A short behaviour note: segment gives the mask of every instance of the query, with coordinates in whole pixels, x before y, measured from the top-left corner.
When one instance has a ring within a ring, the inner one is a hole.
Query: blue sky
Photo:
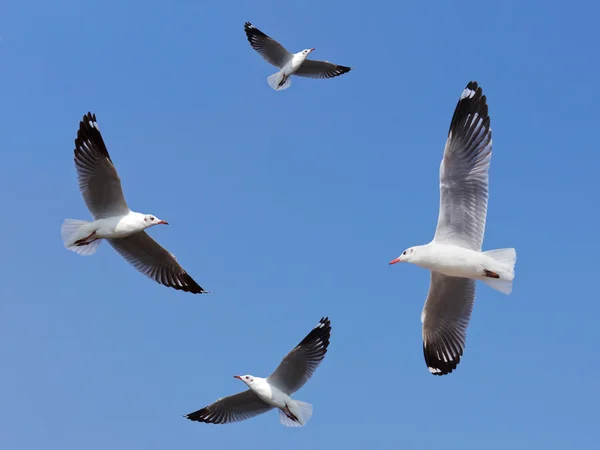
[[[597,5],[592,2],[320,2],[84,2],[7,2],[0,16],[0,189],[4,206],[2,282],[0,286],[0,447],[7,450],[185,449],[196,448],[247,449],[430,449],[582,448],[595,443],[598,412],[598,271],[596,232],[600,61],[597,57]],[[420,316],[430,275],[416,266],[386,264],[408,246],[429,242],[435,230],[439,201],[438,170],[451,116],[462,89],[471,79],[479,82],[488,98],[494,141],[490,178],[490,199],[484,249],[516,247],[518,255],[513,295],[507,297],[480,284],[464,357],[455,373],[442,378],[430,376],[423,361]],[[168,220],[171,225],[150,231],[212,296],[193,296],[159,286],[134,270],[104,242],[92,258],[65,251],[58,231],[64,218],[91,218],[78,191],[71,151],[80,118],[88,111],[95,112],[131,208]],[[314,404],[314,416],[304,429],[285,429],[274,412],[237,424],[216,426],[191,422],[181,416],[245,387],[231,376],[245,372],[265,377],[324,314],[333,320],[330,351],[312,379],[295,397]],[[295,79],[289,90],[275,93],[265,81],[274,70],[250,48],[242,28],[247,20],[294,51],[315,46],[313,57],[356,67],[353,72],[332,80]]]

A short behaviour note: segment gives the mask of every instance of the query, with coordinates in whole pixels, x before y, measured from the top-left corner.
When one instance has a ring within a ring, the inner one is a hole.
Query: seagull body
[[[312,415],[313,408],[311,404],[291,398],[292,394],[301,388],[312,375],[326,354],[332,325],[327,317],[321,319],[315,327],[282,361],[275,371],[268,378],[262,378],[251,375],[233,376],[245,383],[250,389],[228,397],[221,398],[211,405],[189,414],[184,417],[194,421],[216,424],[230,423],[244,420],[266,412],[274,408],[279,408],[280,422],[284,425],[290,427],[304,426]]]
[[[460,361],[466,342],[466,330],[470,319],[475,297],[475,280],[481,280],[493,288],[507,295],[511,293],[516,259],[515,248],[505,248],[482,252],[488,201],[488,174],[492,151],[492,138],[486,98],[476,82],[470,82],[464,90],[458,102],[451,123],[440,169],[440,208],[437,229],[433,240],[428,244],[409,248],[389,263],[409,262],[432,271],[430,289],[421,315],[424,357],[429,370],[433,375],[444,375],[452,372]]]
[[[425,245],[411,248],[416,250],[409,262],[419,266],[452,277],[461,277],[484,281],[490,278],[483,273],[487,270],[499,274],[501,280],[512,280],[515,274],[504,264],[482,252],[478,252],[462,247],[431,242]]]
[[[262,401],[271,406],[280,409],[285,414],[286,420],[284,424],[288,424],[288,418],[291,422],[289,426],[304,426],[310,415],[303,414],[304,409],[312,413],[312,408],[306,408],[302,406],[309,404],[297,401],[293,399],[287,394],[274,385],[270,384],[267,378],[254,377],[251,375],[235,376],[247,384],[247,385]]]
[[[154,224],[148,224],[147,219],[147,215],[132,211],[129,211],[127,214],[96,220],[92,222],[87,222],[80,228],[81,234],[85,236],[90,235],[94,237],[87,239],[89,244],[95,240],[102,239],[109,239],[124,238],[144,230]],[[81,249],[83,243],[86,239],[77,239],[72,236],[73,242],[70,246],[79,241],[80,245],[74,245]],[[168,224],[164,221],[157,221],[155,224]]]
[[[102,239],[106,239],[114,249],[138,270],[161,284],[175,289],[193,293],[206,293],[185,271],[177,262],[175,257],[150,237],[144,230],[156,225],[169,223],[150,214],[143,214],[130,210],[124,198],[119,177],[106,148],[94,114],[88,113],[81,122],[77,137],[75,141],[74,160],[78,175],[79,186],[87,206],[95,220],[91,222],[66,218],[61,228],[61,235],[66,248],[81,255],[91,255],[95,253]]]
[[[267,78],[268,83],[274,90],[283,90],[288,88],[291,84],[291,74],[303,77],[314,78],[332,78],[341,75],[350,71],[350,67],[338,65],[325,61],[307,60],[310,53],[316,49],[306,49],[294,54],[285,49],[283,46],[253,26],[250,22],[246,22],[244,27],[248,40],[253,48],[269,63],[280,69],[280,70]]]

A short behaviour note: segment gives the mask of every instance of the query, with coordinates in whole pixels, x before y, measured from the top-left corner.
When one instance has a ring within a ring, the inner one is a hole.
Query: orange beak
[[[390,265],[395,264],[399,262],[400,262],[400,257],[397,258],[389,262]]]
[[[236,378],[240,380],[242,380],[242,377],[237,375],[233,377]]]
[[[168,225],[168,222],[167,222],[163,220],[160,221],[156,224],[163,224]]]

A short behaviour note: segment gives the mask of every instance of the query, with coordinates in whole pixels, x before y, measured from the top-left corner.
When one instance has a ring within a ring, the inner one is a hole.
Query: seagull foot
[[[88,236],[84,238],[78,240],[74,242],[74,245],[78,246],[82,246],[87,245],[95,241],[96,240],[95,238],[89,241],[88,240],[93,237],[96,233],[96,231],[94,231]]]
[[[486,277],[499,279],[501,277],[496,273],[487,269],[484,269],[484,274]]]
[[[284,411],[287,416],[287,417],[296,422],[298,422],[299,421],[297,417],[292,413],[287,405],[286,406]]]

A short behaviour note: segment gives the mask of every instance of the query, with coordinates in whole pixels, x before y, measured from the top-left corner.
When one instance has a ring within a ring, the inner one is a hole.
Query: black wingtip
[[[209,407],[206,407],[199,410],[189,414],[182,416],[192,421],[205,423],[210,424],[219,424],[226,423],[222,415],[217,414],[217,415],[213,414],[209,409]]]
[[[207,423],[211,423],[204,417],[208,411],[207,412],[207,408],[203,408],[199,410],[185,415],[183,417],[192,421],[202,422]]]
[[[97,128],[97,122],[95,113],[92,113],[88,111],[88,113],[84,115],[80,122],[79,127],[79,131],[87,134],[92,130],[100,131],[98,126]],[[95,124],[96,126],[91,125]]]
[[[80,122],[79,127],[75,141],[74,140],[75,146],[74,152],[76,161],[83,152],[81,148],[86,141],[94,143],[98,152],[99,152],[110,161],[112,161],[108,152],[99,128],[95,113],[88,112],[88,113],[84,115]]]
[[[463,351],[461,347],[459,354],[451,361],[445,361],[437,356],[440,352],[436,350],[435,346],[430,345],[429,348],[423,343],[423,351],[426,364],[431,374],[437,376],[441,376],[449,374],[456,368],[460,362]]]
[[[304,345],[316,340],[320,340],[322,344],[323,354],[325,354],[329,345],[330,341],[331,329],[331,323],[328,317],[322,317],[315,327],[311,331],[296,347]]]
[[[185,292],[196,294],[211,294],[201,287],[187,272],[184,272],[178,276],[177,279],[182,285],[178,283],[173,282],[161,283],[168,287]]]
[[[449,136],[452,130],[456,130],[463,121],[469,116],[477,113],[484,121],[484,126],[489,129],[490,123],[488,112],[488,108],[486,96],[483,93],[481,88],[476,81],[470,81],[466,86],[462,93],[457,103],[448,132]]]
[[[244,27],[244,28],[248,41],[252,44],[254,38],[254,40],[267,38],[266,34],[265,34],[249,22],[245,22]]]

